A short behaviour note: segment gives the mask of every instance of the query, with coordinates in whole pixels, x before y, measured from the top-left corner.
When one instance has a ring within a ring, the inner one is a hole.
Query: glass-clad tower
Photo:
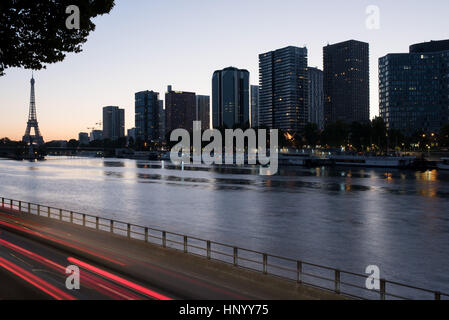
[[[218,70],[214,72],[212,80],[212,120],[214,128],[223,127],[231,128],[238,127],[249,126],[249,112],[250,108],[249,85],[249,71],[230,67],[222,70]]]
[[[271,129],[280,129],[288,131],[299,131],[303,129],[308,120],[308,68],[307,48],[302,48],[290,46],[288,47],[265,53],[259,55],[259,82],[260,86],[259,97],[259,125],[266,126]]]
[[[389,54],[379,59],[379,94],[380,114],[390,129],[397,129],[409,136],[420,132],[437,133],[445,123],[449,123],[449,40],[435,41],[411,45],[409,53]]]
[[[308,122],[317,124],[319,129],[324,129],[324,103],[323,80],[323,71],[312,67],[308,67],[309,91],[309,97],[308,101],[309,105],[308,107],[309,111],[309,117]]]
[[[159,113],[160,107],[159,98],[159,93],[152,91],[144,91],[135,93],[135,118],[136,136],[136,140],[142,142],[147,142],[156,141],[160,138],[159,125]]]
[[[255,128],[259,127],[259,86],[257,85],[252,85],[251,88],[251,128]]]

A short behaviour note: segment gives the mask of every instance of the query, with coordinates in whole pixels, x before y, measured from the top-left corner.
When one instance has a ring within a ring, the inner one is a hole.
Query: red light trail
[[[77,300],[76,298],[68,294],[36,276],[15,264],[1,257],[0,258],[0,266],[10,272],[19,277],[40,290],[46,293],[52,297],[57,300]]]
[[[124,286],[141,293],[159,300],[173,300],[173,299],[141,286],[125,279],[108,272],[96,267],[81,261],[70,256],[67,260],[72,263],[90,271],[116,282]]]

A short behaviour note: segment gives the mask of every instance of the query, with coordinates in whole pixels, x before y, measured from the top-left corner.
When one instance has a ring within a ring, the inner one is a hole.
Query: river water
[[[382,278],[449,293],[449,172],[435,171],[420,172],[389,169],[281,168],[279,175],[272,177],[259,176],[256,168],[223,169],[217,170],[206,167],[182,170],[172,168],[162,169],[159,162],[151,162],[116,159],[48,157],[47,161],[35,163],[0,160],[0,196],[58,207],[194,236],[359,273],[364,273],[367,265],[376,265],[380,267]]]

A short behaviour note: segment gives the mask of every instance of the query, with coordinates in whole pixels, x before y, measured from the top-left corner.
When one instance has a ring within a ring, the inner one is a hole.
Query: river
[[[281,168],[278,175],[271,177],[259,176],[256,169],[244,167],[217,170],[207,167],[188,168],[184,171],[172,168],[162,169],[160,162],[151,162],[117,159],[50,157],[44,162],[24,162],[0,160],[0,196],[37,203],[159,228],[283,256],[289,257],[364,274],[367,265],[376,265],[380,267],[382,278],[449,293],[449,172],[435,171],[417,172],[391,169]]]

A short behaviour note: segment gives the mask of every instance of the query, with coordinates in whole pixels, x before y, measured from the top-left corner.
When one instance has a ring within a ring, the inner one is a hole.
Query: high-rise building
[[[232,67],[229,67],[222,70],[218,70],[214,72],[212,80],[212,123],[214,128],[222,127],[226,127],[231,129],[238,126],[243,127],[249,125],[249,111],[250,107],[249,88],[249,73],[247,70],[243,70]]]
[[[159,110],[160,106],[159,101],[159,93],[152,91],[143,91],[135,93],[135,118],[136,138],[136,142],[146,143],[158,141],[160,136],[159,125]]]
[[[80,145],[88,145],[90,141],[89,138],[89,134],[84,132],[80,132],[79,135],[79,140],[78,138]]]
[[[101,130],[92,130],[90,134],[90,141],[99,141],[103,140],[103,131]]]
[[[259,83],[260,87],[259,98],[259,124],[269,128],[279,129],[296,132],[302,130],[308,121],[308,93],[307,48],[290,46],[288,47],[265,53],[259,55]]]
[[[165,131],[166,123],[166,119],[165,115],[164,102],[163,100],[159,100],[159,140],[162,142],[166,140],[166,129]]]
[[[380,114],[386,123],[388,128],[400,130],[405,134],[410,136],[420,132],[437,133],[443,125],[449,122],[449,40],[434,41],[412,45],[408,53],[389,54],[379,59],[379,96]]]
[[[369,44],[367,43],[354,40],[350,40],[345,42],[325,46],[323,49],[323,57],[324,73],[323,77],[324,89],[324,103],[325,123],[339,121],[350,123],[355,121],[360,122],[368,122],[370,119],[370,113],[369,72]]]
[[[176,91],[172,91],[172,86],[168,86],[167,92],[165,96],[165,101],[166,133],[169,133],[176,129],[184,129],[192,132],[193,126],[193,122],[195,117],[196,107],[196,102],[195,93],[190,92]]]
[[[127,133],[128,141],[131,137],[135,143],[136,137],[136,128],[132,128],[127,130]]]
[[[196,98],[196,113],[195,120],[197,121],[201,121],[201,126],[202,130],[206,130],[210,128],[210,96],[201,95],[197,95]]]
[[[251,85],[251,127],[255,128],[259,127],[259,86],[255,85]]]
[[[125,113],[124,109],[120,109],[119,107],[113,106],[108,106],[103,108],[103,139],[117,140],[125,136]]]
[[[323,71],[317,68],[309,67],[308,70],[308,78],[309,84],[308,88],[309,92],[308,99],[308,109],[309,113],[308,122],[313,123],[317,125],[319,129],[324,129],[324,102],[323,79]]]

